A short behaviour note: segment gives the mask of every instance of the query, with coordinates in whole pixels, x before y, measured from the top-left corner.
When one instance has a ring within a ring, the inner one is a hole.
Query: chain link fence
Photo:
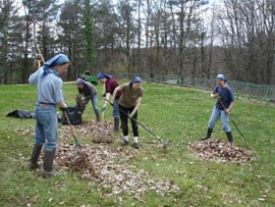
[[[119,79],[124,79],[126,78],[131,79],[135,75],[139,75],[148,82],[153,82],[173,85],[191,87],[200,89],[211,90],[215,87],[215,78],[211,79],[203,78],[198,78],[190,76],[181,76],[173,74],[164,75],[160,74],[144,73],[143,74],[139,73],[125,73],[113,72],[112,74]],[[266,101],[269,101],[275,103],[275,85],[257,84],[248,82],[232,80],[228,80],[228,83],[233,90],[236,97],[241,95],[259,99]]]

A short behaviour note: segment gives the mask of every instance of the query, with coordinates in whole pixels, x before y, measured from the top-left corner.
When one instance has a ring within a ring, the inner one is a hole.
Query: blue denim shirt
[[[40,69],[31,75],[30,74],[29,80],[28,80],[30,84],[37,85],[37,94],[38,98],[37,100],[37,104],[42,102],[43,103],[56,104],[64,100],[62,89],[62,84],[63,84],[62,80],[59,76],[58,72],[54,69],[50,69],[50,73],[45,76],[43,76],[43,67],[40,68]]]

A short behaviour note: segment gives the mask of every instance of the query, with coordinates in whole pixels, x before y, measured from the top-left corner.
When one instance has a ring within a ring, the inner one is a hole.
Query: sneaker
[[[123,140],[122,146],[126,146],[129,145],[129,141]]]
[[[132,146],[133,148],[138,149],[139,149],[139,147],[138,143],[133,143]]]

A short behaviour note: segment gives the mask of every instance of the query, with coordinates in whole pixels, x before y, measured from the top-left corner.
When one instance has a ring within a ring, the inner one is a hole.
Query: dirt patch
[[[105,145],[100,145],[94,146],[84,145],[79,149],[69,145],[61,145],[58,149],[56,157],[56,161],[58,165],[67,169],[79,172],[82,178],[93,179],[99,182],[101,186],[105,189],[108,194],[113,195],[118,195],[122,193],[125,193],[129,195],[139,196],[147,192],[154,191],[162,195],[180,191],[174,182],[169,180],[162,181],[151,179],[152,175],[142,169],[138,169],[130,164],[130,159],[137,154],[136,150],[123,148],[124,147],[111,148]]]
[[[114,142],[113,130],[113,126],[112,122],[106,122],[108,121],[102,122],[91,121],[89,122],[85,122],[82,124],[77,126],[73,126],[75,131],[75,133],[80,140],[81,142],[81,138],[86,138],[91,140],[92,142],[97,143],[110,143]],[[72,135],[71,135],[69,126],[62,126],[59,131],[60,137],[63,140],[72,140]]]
[[[221,162],[229,162],[242,163],[247,162],[252,160],[252,153],[248,150],[239,148],[239,147],[232,146],[231,147],[229,143],[222,140],[212,139],[208,139],[210,140],[203,141],[199,143],[191,144],[190,146],[190,150],[196,155],[206,160],[213,160]]]

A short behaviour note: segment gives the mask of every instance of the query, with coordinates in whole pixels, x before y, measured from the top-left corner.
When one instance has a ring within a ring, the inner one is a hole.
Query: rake
[[[75,147],[80,148],[81,146],[79,141],[75,134],[75,132],[69,118],[67,113],[66,110],[63,110],[63,112],[65,116],[69,126],[71,133],[73,136],[75,143]]]
[[[119,111],[126,115],[127,117],[135,122],[149,133],[157,140],[160,142],[161,146],[163,149],[167,149],[167,148],[170,143],[170,142],[171,141],[162,139],[158,136],[150,129],[146,127],[146,126],[135,119],[127,114],[127,113],[119,109]],[[109,101],[110,100],[105,99],[113,108],[114,106],[114,104]]]

